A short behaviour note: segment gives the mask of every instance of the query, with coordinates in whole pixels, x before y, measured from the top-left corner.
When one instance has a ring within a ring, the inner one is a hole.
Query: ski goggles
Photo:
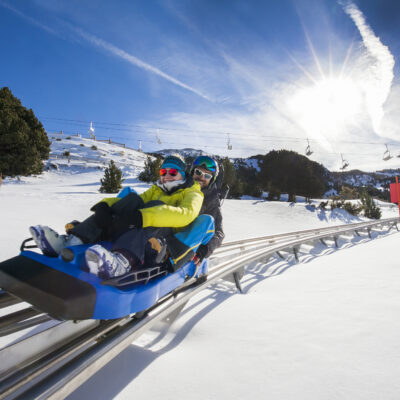
[[[194,174],[200,177],[204,177],[204,179],[209,180],[213,177],[213,175],[208,173],[206,173],[197,168],[194,169]]]
[[[216,162],[211,158],[207,156],[200,156],[196,158],[193,163],[193,166],[203,167],[213,172],[216,172],[217,168]]]
[[[172,168],[167,168],[169,169],[163,168],[161,168],[159,172],[160,176],[164,176],[168,174],[171,176],[177,176],[178,172],[179,172],[178,169]]]

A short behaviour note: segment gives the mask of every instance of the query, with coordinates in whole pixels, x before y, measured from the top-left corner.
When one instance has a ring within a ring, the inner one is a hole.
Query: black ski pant
[[[137,262],[144,263],[147,242],[150,237],[154,237],[166,240],[168,252],[173,260],[178,259],[180,260],[173,264],[173,269],[177,269],[194,256],[194,252],[185,244],[175,237],[173,229],[168,227],[156,228],[157,227],[138,228],[130,224],[137,209],[152,207],[165,203],[158,200],[154,200],[145,204],[140,196],[135,193],[131,193],[115,203],[110,207],[107,203],[103,202],[98,203],[90,209],[95,213],[74,227],[70,232],[81,239],[85,243],[97,243],[103,241],[109,241],[113,242],[112,250],[120,252],[125,255],[132,264]],[[185,254],[184,258],[179,257],[183,254]]]
[[[112,250],[120,252],[126,256],[132,265],[138,262],[143,263],[145,259],[147,242],[150,237],[154,237],[162,239],[166,241],[168,251],[173,259],[178,258],[182,254],[188,254],[172,267],[177,269],[190,259],[195,253],[188,251],[189,247],[176,238],[173,233],[173,229],[169,227],[154,227],[138,228],[131,225],[134,214],[139,209],[156,206],[164,203],[160,201],[151,201],[145,204],[139,195],[135,193],[131,193],[114,204],[110,207],[107,203],[103,202],[98,203],[90,209],[94,214],[75,226],[70,232],[81,239],[85,243],[97,243],[101,241],[109,241],[113,242]]]
[[[133,227],[131,223],[134,214],[139,209],[155,205],[148,203],[146,206],[140,196],[135,193],[131,193],[114,204],[110,207],[107,203],[103,202],[98,203],[90,209],[95,213],[83,221],[73,228],[70,232],[81,239],[85,243],[94,243],[106,240],[113,241],[124,232]]]

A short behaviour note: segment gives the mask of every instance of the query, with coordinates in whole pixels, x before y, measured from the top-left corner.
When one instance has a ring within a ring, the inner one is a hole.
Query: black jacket
[[[203,189],[204,198],[202,207],[199,214],[206,214],[210,215],[214,218],[215,226],[215,233],[212,239],[205,245],[201,245],[199,249],[202,253],[203,258],[209,257],[213,252],[216,248],[220,246],[225,236],[223,230],[222,221],[222,217],[220,205],[219,192],[217,186],[213,185],[211,188],[207,188]]]

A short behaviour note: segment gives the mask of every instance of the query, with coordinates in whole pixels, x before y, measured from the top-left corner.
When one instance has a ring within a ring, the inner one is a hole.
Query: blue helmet
[[[219,167],[217,161],[212,158],[208,156],[198,156],[193,162],[190,171],[191,175],[193,175],[194,170],[197,166],[198,167],[204,168],[211,172],[213,176],[210,181],[209,186],[213,185],[219,173]]]

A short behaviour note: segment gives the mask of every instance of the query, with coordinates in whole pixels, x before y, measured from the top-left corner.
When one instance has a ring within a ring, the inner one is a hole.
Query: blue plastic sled
[[[0,263],[0,287],[5,291],[29,303],[34,307],[58,319],[65,320],[100,319],[114,319],[119,318],[148,309],[164,296],[178,288],[189,278],[194,276],[199,277],[207,274],[208,266],[208,261],[205,259],[197,271],[194,262],[189,262],[175,272],[151,278],[146,284],[140,283],[129,283],[122,286],[113,286],[110,281],[105,281],[88,272],[83,254],[89,245],[83,245],[72,247],[76,257],[70,262],[65,262],[60,258],[49,257],[30,251],[22,251],[20,255]]]

